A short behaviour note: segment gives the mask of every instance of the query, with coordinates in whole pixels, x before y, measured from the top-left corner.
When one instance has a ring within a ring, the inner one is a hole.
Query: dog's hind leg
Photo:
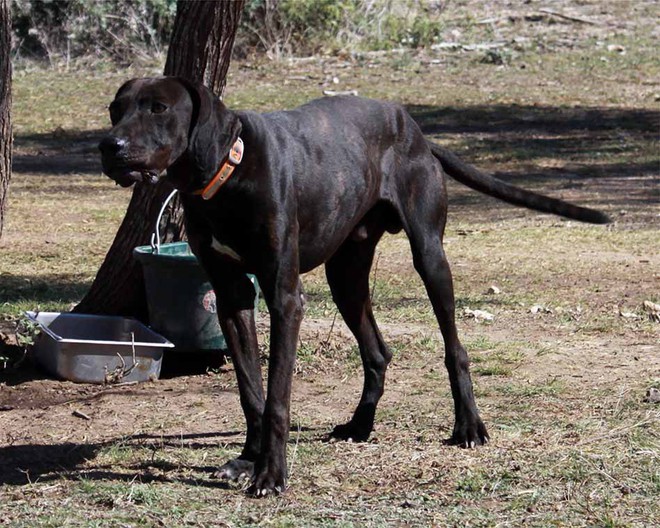
[[[384,231],[381,226],[370,226],[366,228],[362,227],[354,234],[362,240],[347,239],[326,265],[326,274],[333,298],[345,322],[356,338],[359,348],[364,369],[364,384],[361,398],[352,418],[348,423],[336,426],[330,435],[333,437],[346,440],[363,441],[367,440],[373,428],[375,412],[379,400],[383,393],[386,368],[391,358],[391,354],[383,340],[374,318],[370,301],[369,284],[369,274],[373,260],[375,248]]]
[[[455,409],[455,423],[449,443],[469,448],[486,443],[489,435],[479,416],[474,397],[467,353],[459,340],[455,320],[455,302],[451,271],[442,244],[442,239],[446,217],[446,196],[442,176],[435,170],[422,169],[415,175],[405,181],[411,186],[404,195],[410,198],[402,203],[401,219],[410,242],[415,268],[423,280],[444,340],[445,348],[445,364],[448,371]]]
[[[449,443],[463,447],[473,447],[487,442],[488,436],[486,429],[479,416],[474,397],[469,370],[469,362],[467,354],[458,337],[455,321],[455,306],[451,272],[443,250],[440,237],[436,231],[423,237],[417,236],[411,237],[415,268],[423,279],[442,333],[445,345],[445,364],[448,371],[455,409],[455,425]]]

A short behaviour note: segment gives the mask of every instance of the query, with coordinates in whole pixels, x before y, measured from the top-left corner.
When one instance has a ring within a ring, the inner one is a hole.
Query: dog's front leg
[[[245,477],[252,478],[254,474],[254,466],[261,451],[262,429],[262,418],[264,407],[263,385],[254,317],[254,297],[242,296],[243,302],[238,306],[230,306],[219,294],[218,299],[220,324],[228,346],[237,378],[241,405],[245,416],[247,429],[244,447],[239,457],[224,464],[214,475],[218,478],[233,480]],[[248,306],[247,299],[252,300]],[[242,274],[241,279],[247,278]],[[232,287],[236,287],[235,281]]]
[[[245,444],[239,457],[226,463],[217,470],[214,477],[233,481],[244,477],[253,478],[254,466],[261,451],[262,429],[262,418],[264,407],[263,384],[254,315],[254,307],[256,294],[254,285],[239,266],[221,259],[206,247],[195,243],[194,249],[214,288],[220,325],[227,344],[237,378],[241,405],[245,416],[247,429]],[[193,237],[189,237],[192,243],[196,242]]]
[[[292,381],[298,336],[303,313],[297,255],[286,258],[277,258],[277,269],[263,277],[258,277],[270,312],[270,353],[268,375],[268,390],[262,425],[263,429],[261,452],[256,465],[254,479],[249,491],[256,496],[264,496],[272,492],[280,493],[285,490],[287,482],[286,449],[289,433],[289,416]]]

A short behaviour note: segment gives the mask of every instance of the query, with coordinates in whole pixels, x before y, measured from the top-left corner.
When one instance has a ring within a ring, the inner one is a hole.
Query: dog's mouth
[[[122,167],[120,168],[116,168],[109,171],[105,171],[107,175],[119,185],[123,187],[129,187],[134,184],[141,182],[151,184],[155,184],[159,178],[160,171],[153,169],[132,169],[128,167]]]
[[[162,149],[151,153],[133,153],[110,155],[103,153],[102,160],[103,172],[120,186],[125,187],[129,187],[136,183],[155,184],[168,165],[169,153],[168,149]]]

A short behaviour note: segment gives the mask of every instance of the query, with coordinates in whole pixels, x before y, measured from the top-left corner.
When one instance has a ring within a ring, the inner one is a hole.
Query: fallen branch
[[[139,364],[136,359],[136,354],[134,338],[134,333],[131,331],[132,364],[130,367],[126,368],[126,363],[121,354],[117,353],[120,361],[120,364],[115,367],[112,372],[109,372],[106,364],[104,367],[104,384],[116,384],[131,373]]]
[[[546,14],[571,21],[591,25],[599,25],[598,23],[590,20],[574,16],[569,15],[547,8],[540,8],[539,11]]]

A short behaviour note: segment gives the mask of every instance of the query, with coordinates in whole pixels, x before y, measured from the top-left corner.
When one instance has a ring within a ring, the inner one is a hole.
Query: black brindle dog
[[[109,108],[113,128],[100,144],[104,172],[123,187],[136,182],[154,183],[166,169],[166,178],[180,191],[190,245],[216,290],[220,323],[235,365],[242,407],[247,421],[247,438],[241,455],[220,468],[217,476],[228,479],[251,476],[251,492],[258,495],[284,491],[287,480],[286,452],[292,379],[298,334],[303,314],[300,275],[324,264],[333,299],[358,343],[364,368],[364,384],[361,399],[349,423],[334,427],[332,437],[362,441],[369,437],[391,355],[377,327],[370,302],[368,278],[377,243],[385,231],[395,233],[404,230],[409,239],[416,270],[422,278],[444,338],[445,356],[455,408],[455,423],[450,443],[469,448],[489,441],[475,403],[466,353],[457,336],[452,278],[442,244],[447,208],[445,173],[475,190],[514,204],[587,222],[607,223],[605,214],[517,188],[479,172],[442,147],[428,141],[408,113],[400,105],[350,96],[319,99],[293,110],[263,114],[230,111],[205,87],[177,78],[134,79],[121,86]],[[271,331],[267,399],[264,395],[253,312],[255,292],[246,272],[257,276],[269,310]]]

